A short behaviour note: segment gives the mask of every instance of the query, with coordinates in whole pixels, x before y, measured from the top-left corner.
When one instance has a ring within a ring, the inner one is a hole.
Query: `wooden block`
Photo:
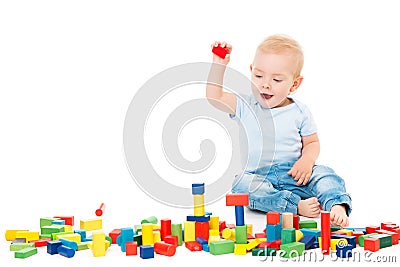
[[[87,231],[98,230],[102,229],[102,219],[92,219],[90,220],[81,220],[80,223],[80,229],[83,229]]]
[[[282,228],[293,228],[293,213],[285,212],[283,213],[282,214]]]
[[[28,247],[21,250],[17,251],[16,250],[14,256],[15,258],[19,258],[24,259],[36,254],[37,254],[37,248],[35,247]]]
[[[6,230],[5,235],[5,239],[8,241],[12,241],[16,238],[16,234],[17,232],[26,231],[30,231],[28,230]]]
[[[248,193],[235,193],[233,194],[227,194],[226,197],[226,206],[247,206],[249,202]]]
[[[210,244],[210,254],[215,255],[220,255],[225,254],[234,253],[235,244],[234,243],[232,240],[220,240],[222,241],[212,242]]]
[[[280,213],[278,212],[267,212],[266,215],[267,224],[270,225],[276,225],[280,223]]]

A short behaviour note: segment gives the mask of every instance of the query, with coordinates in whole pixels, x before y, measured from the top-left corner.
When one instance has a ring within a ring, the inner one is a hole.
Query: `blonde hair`
[[[279,53],[288,52],[293,53],[297,58],[297,68],[295,73],[293,74],[296,79],[300,74],[304,64],[304,57],[302,49],[298,42],[290,37],[285,35],[280,34],[276,34],[266,38],[266,39],[261,42],[257,48],[257,52],[259,51],[265,53],[271,52],[275,53]]]

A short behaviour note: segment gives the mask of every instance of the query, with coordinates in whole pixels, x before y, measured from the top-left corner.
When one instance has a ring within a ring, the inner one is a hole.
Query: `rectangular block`
[[[34,243],[14,243],[10,244],[10,251],[17,251],[27,248],[33,248],[35,247]]]
[[[51,234],[55,233],[64,232],[64,226],[62,225],[47,225],[49,226],[45,226],[41,227],[41,234]]]
[[[72,234],[67,234],[61,235],[57,235],[56,240],[63,239],[73,241],[77,243],[79,243],[83,240],[81,240],[81,235],[76,233]]]
[[[27,230],[6,230],[5,235],[5,239],[8,241],[13,241],[16,237],[16,233],[22,231],[29,231]]]
[[[245,225],[241,226],[236,226],[235,230],[236,240],[236,244],[247,244],[247,226]],[[231,240],[230,240],[230,241],[234,242]]]
[[[98,230],[102,229],[102,219],[92,219],[90,220],[81,220],[80,223],[80,229],[83,229],[87,231]]]
[[[380,248],[380,240],[378,238],[374,238],[370,237],[371,238],[366,238],[364,241],[364,250],[369,250],[367,251],[375,252],[379,250]]]
[[[16,251],[15,252],[14,257],[16,258],[20,258],[24,259],[36,254],[37,254],[37,248],[35,247],[31,247]]]
[[[26,242],[28,242],[32,240],[39,240],[39,232],[23,231],[19,231],[17,232],[16,233],[16,238],[25,238],[26,240]]]
[[[270,242],[280,239],[281,239],[281,237],[282,225],[280,224],[272,225],[274,224],[267,224],[266,227],[266,231],[267,241]]]
[[[266,215],[267,224],[270,225],[275,225],[280,224],[280,213],[278,212],[267,212]]]
[[[304,220],[299,222],[299,226],[300,230],[303,228],[309,228],[307,229],[313,228],[317,228],[317,222],[313,220]]]
[[[281,234],[282,244],[285,244],[292,243],[296,241],[295,228],[284,228],[286,229],[282,229]]]
[[[74,226],[74,216],[54,216],[54,218],[58,218],[59,219],[64,220],[66,225]]]
[[[293,228],[293,213],[285,212],[283,213],[282,214],[282,228]]]
[[[184,241],[187,242],[191,241],[195,241],[195,222],[185,221],[184,224]]]
[[[222,241],[212,242],[209,244],[210,254],[215,255],[220,255],[225,254],[234,253],[235,244],[234,243],[232,240],[220,240]]]
[[[232,194],[227,194],[226,197],[226,206],[247,206],[249,202],[248,193],[234,193]]]
[[[305,245],[302,243],[298,242],[295,242],[287,244],[283,244],[280,246],[280,250],[284,252],[280,255],[280,256],[284,258],[289,258],[298,257],[303,255],[305,249]]]
[[[192,195],[203,195],[205,192],[205,184],[203,183],[195,183],[193,184],[192,185]]]

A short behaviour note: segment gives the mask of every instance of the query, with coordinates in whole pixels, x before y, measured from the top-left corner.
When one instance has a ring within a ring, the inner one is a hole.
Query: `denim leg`
[[[286,190],[279,190],[274,188],[273,184],[276,180],[276,175],[270,171],[267,175],[263,175],[250,173],[244,173],[243,176],[237,176],[233,182],[232,191],[234,193],[249,193],[249,208],[266,212],[270,211],[283,212],[290,212],[296,214],[297,212],[297,207],[298,203],[301,199],[298,195]]]

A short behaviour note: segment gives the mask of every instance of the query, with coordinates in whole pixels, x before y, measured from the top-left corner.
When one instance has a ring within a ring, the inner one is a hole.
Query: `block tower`
[[[227,194],[226,197],[226,206],[234,206],[235,208],[235,217],[236,225],[235,229],[236,241],[237,244],[247,244],[247,226],[245,225],[244,218],[244,206],[247,206],[249,203],[249,198],[247,193],[235,193],[231,194]]]

